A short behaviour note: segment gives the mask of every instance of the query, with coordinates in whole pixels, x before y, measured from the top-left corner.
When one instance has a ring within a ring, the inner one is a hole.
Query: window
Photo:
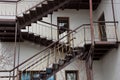
[[[78,80],[78,71],[65,71],[66,79],[67,80]]]

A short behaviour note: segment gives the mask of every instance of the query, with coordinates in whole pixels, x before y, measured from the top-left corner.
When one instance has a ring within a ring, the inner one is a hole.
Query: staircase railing
[[[63,41],[65,37],[66,38],[68,35],[72,35],[74,37],[71,37],[71,42],[70,42],[71,44],[66,44],[66,46],[69,45],[67,46],[72,47],[83,46],[84,44],[91,43],[90,35],[91,37],[90,32],[90,24],[84,24],[80,26],[71,31],[58,40],[48,46],[39,52],[34,55],[23,62],[19,64],[19,65],[12,69],[13,70],[7,71],[10,72],[17,70],[16,69],[26,65],[31,62],[32,63],[25,68],[28,70],[30,70],[27,68],[30,68],[34,66],[34,64],[39,62],[40,61],[40,57],[42,54],[43,52],[43,56],[48,50],[48,53],[50,49],[54,46],[54,47],[58,44],[62,44],[60,43],[62,39]],[[107,28],[105,29],[108,34],[107,35],[108,42],[109,41],[116,41],[115,27],[114,27],[113,23],[106,23],[106,25],[103,25]],[[97,24],[94,24],[95,28],[95,33],[94,31],[95,35],[99,35],[97,30],[99,30],[97,25],[97,28],[95,25]],[[96,39],[94,40],[96,41],[100,41],[98,40],[97,39],[99,38],[95,36]],[[74,39],[74,43],[73,40],[72,39]],[[74,44],[72,45],[73,42]],[[79,44],[82,43],[81,45]],[[55,47],[58,48],[60,47]],[[110,26],[111,25],[113,26]]]
[[[95,29],[94,33],[95,37],[95,42],[99,41],[100,42],[117,42],[118,41],[117,39],[118,35],[117,37],[117,31],[116,33],[117,29],[116,31],[117,28],[113,25],[116,24],[117,26],[118,22],[116,21],[117,22],[111,21],[94,21],[94,31]],[[90,43],[91,41],[91,39],[92,38],[88,37],[92,35],[86,33],[89,32],[90,32],[90,27],[89,26],[85,26],[84,29],[85,34],[84,32],[85,35],[84,40],[85,38],[85,43]]]
[[[43,0],[31,1],[27,1],[21,0],[23,1],[18,2],[18,9],[21,9],[19,11],[21,12],[18,12],[17,16],[19,16],[23,14],[24,13],[26,13],[38,6],[46,2],[47,1],[49,0]],[[27,6],[25,5],[29,3],[30,4],[32,5],[27,5]],[[20,8],[22,7],[22,4],[23,6],[25,8]],[[24,6],[23,3],[24,3],[25,3]],[[34,5],[33,3],[34,1]],[[20,5],[20,6],[19,7],[19,5]],[[24,9],[24,10],[23,11],[23,9]]]
[[[31,26],[27,26],[26,29],[23,29],[20,31],[24,32],[28,32],[28,35],[30,33],[34,33],[34,35],[41,35],[39,36],[43,38],[44,37],[49,40],[52,40],[57,41],[57,30],[58,32],[57,27],[54,26],[56,25],[51,26],[51,25],[39,22],[35,23],[34,22]]]
[[[31,57],[21,63],[17,66],[15,67],[11,70],[8,71],[11,73],[13,73],[11,72],[16,70],[16,69],[21,67],[28,63],[29,61],[33,60],[34,57],[34,60],[43,53],[44,53],[48,50],[53,46],[54,46],[59,43],[59,42],[65,38],[67,37],[65,36],[67,36],[74,33],[79,31],[80,28],[84,26],[88,25],[90,24],[84,24],[80,26],[71,31],[67,34],[58,40],[48,46],[42,50]],[[74,40],[74,42],[75,42],[75,41]],[[1,70],[1,72],[2,72],[2,71]]]

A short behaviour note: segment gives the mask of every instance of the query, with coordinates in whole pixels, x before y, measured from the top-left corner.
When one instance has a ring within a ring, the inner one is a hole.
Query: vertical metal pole
[[[16,44],[17,40],[17,33],[18,25],[16,20],[15,33],[15,38],[14,51],[14,62],[13,66],[15,69],[16,61],[16,54],[17,42]],[[15,76],[14,78],[15,74],[15,70],[13,70],[13,80],[15,80]],[[16,3],[16,18],[17,20],[17,1]]]
[[[84,27],[84,42],[86,45],[86,31],[85,33],[86,29],[85,31],[85,25]]]
[[[93,64],[89,61],[92,61],[92,55],[94,51],[94,43],[95,39],[94,36],[94,32],[93,19],[93,9],[92,5],[93,7],[92,0],[89,0],[90,14],[90,21],[91,35],[91,41],[92,45],[90,51],[89,49],[88,57],[88,61],[85,63],[87,63],[87,67],[88,69],[87,73],[88,77],[87,75],[87,80],[93,80],[93,75],[92,66]],[[89,67],[91,64],[91,68]]]
[[[9,72],[9,80],[11,80],[11,72]]]
[[[52,27],[52,24],[51,27],[51,39],[53,39]],[[51,14],[51,25],[52,23],[52,12]]]
[[[92,0],[89,0],[90,13],[90,22],[91,34],[91,38],[92,46],[94,46],[94,32],[93,19],[93,9],[92,4]]]
[[[115,17],[115,13],[113,0],[111,0],[112,8],[113,15],[114,25],[115,29],[116,39],[118,41],[117,31],[116,27],[117,28],[116,22],[114,21],[116,21]]]

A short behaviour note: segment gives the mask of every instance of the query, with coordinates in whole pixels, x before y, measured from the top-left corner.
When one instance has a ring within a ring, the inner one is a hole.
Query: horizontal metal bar
[[[38,21],[41,22],[52,26],[59,27],[59,26],[45,21]],[[69,31],[72,31],[70,28]],[[64,27],[64,29],[65,29],[65,28]]]
[[[0,72],[10,72],[10,70],[0,70]]]
[[[118,23],[118,21],[93,21],[93,23]]]
[[[12,78],[17,76],[0,76],[0,78]]]
[[[12,3],[16,3],[22,0],[0,0],[0,2],[7,2]]]

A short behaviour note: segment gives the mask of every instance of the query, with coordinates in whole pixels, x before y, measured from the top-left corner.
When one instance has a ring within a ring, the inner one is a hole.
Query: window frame
[[[76,80],[79,80],[78,74],[78,70],[66,70],[65,73],[65,79],[68,80],[67,78],[67,74],[71,73],[75,73],[76,77]]]

